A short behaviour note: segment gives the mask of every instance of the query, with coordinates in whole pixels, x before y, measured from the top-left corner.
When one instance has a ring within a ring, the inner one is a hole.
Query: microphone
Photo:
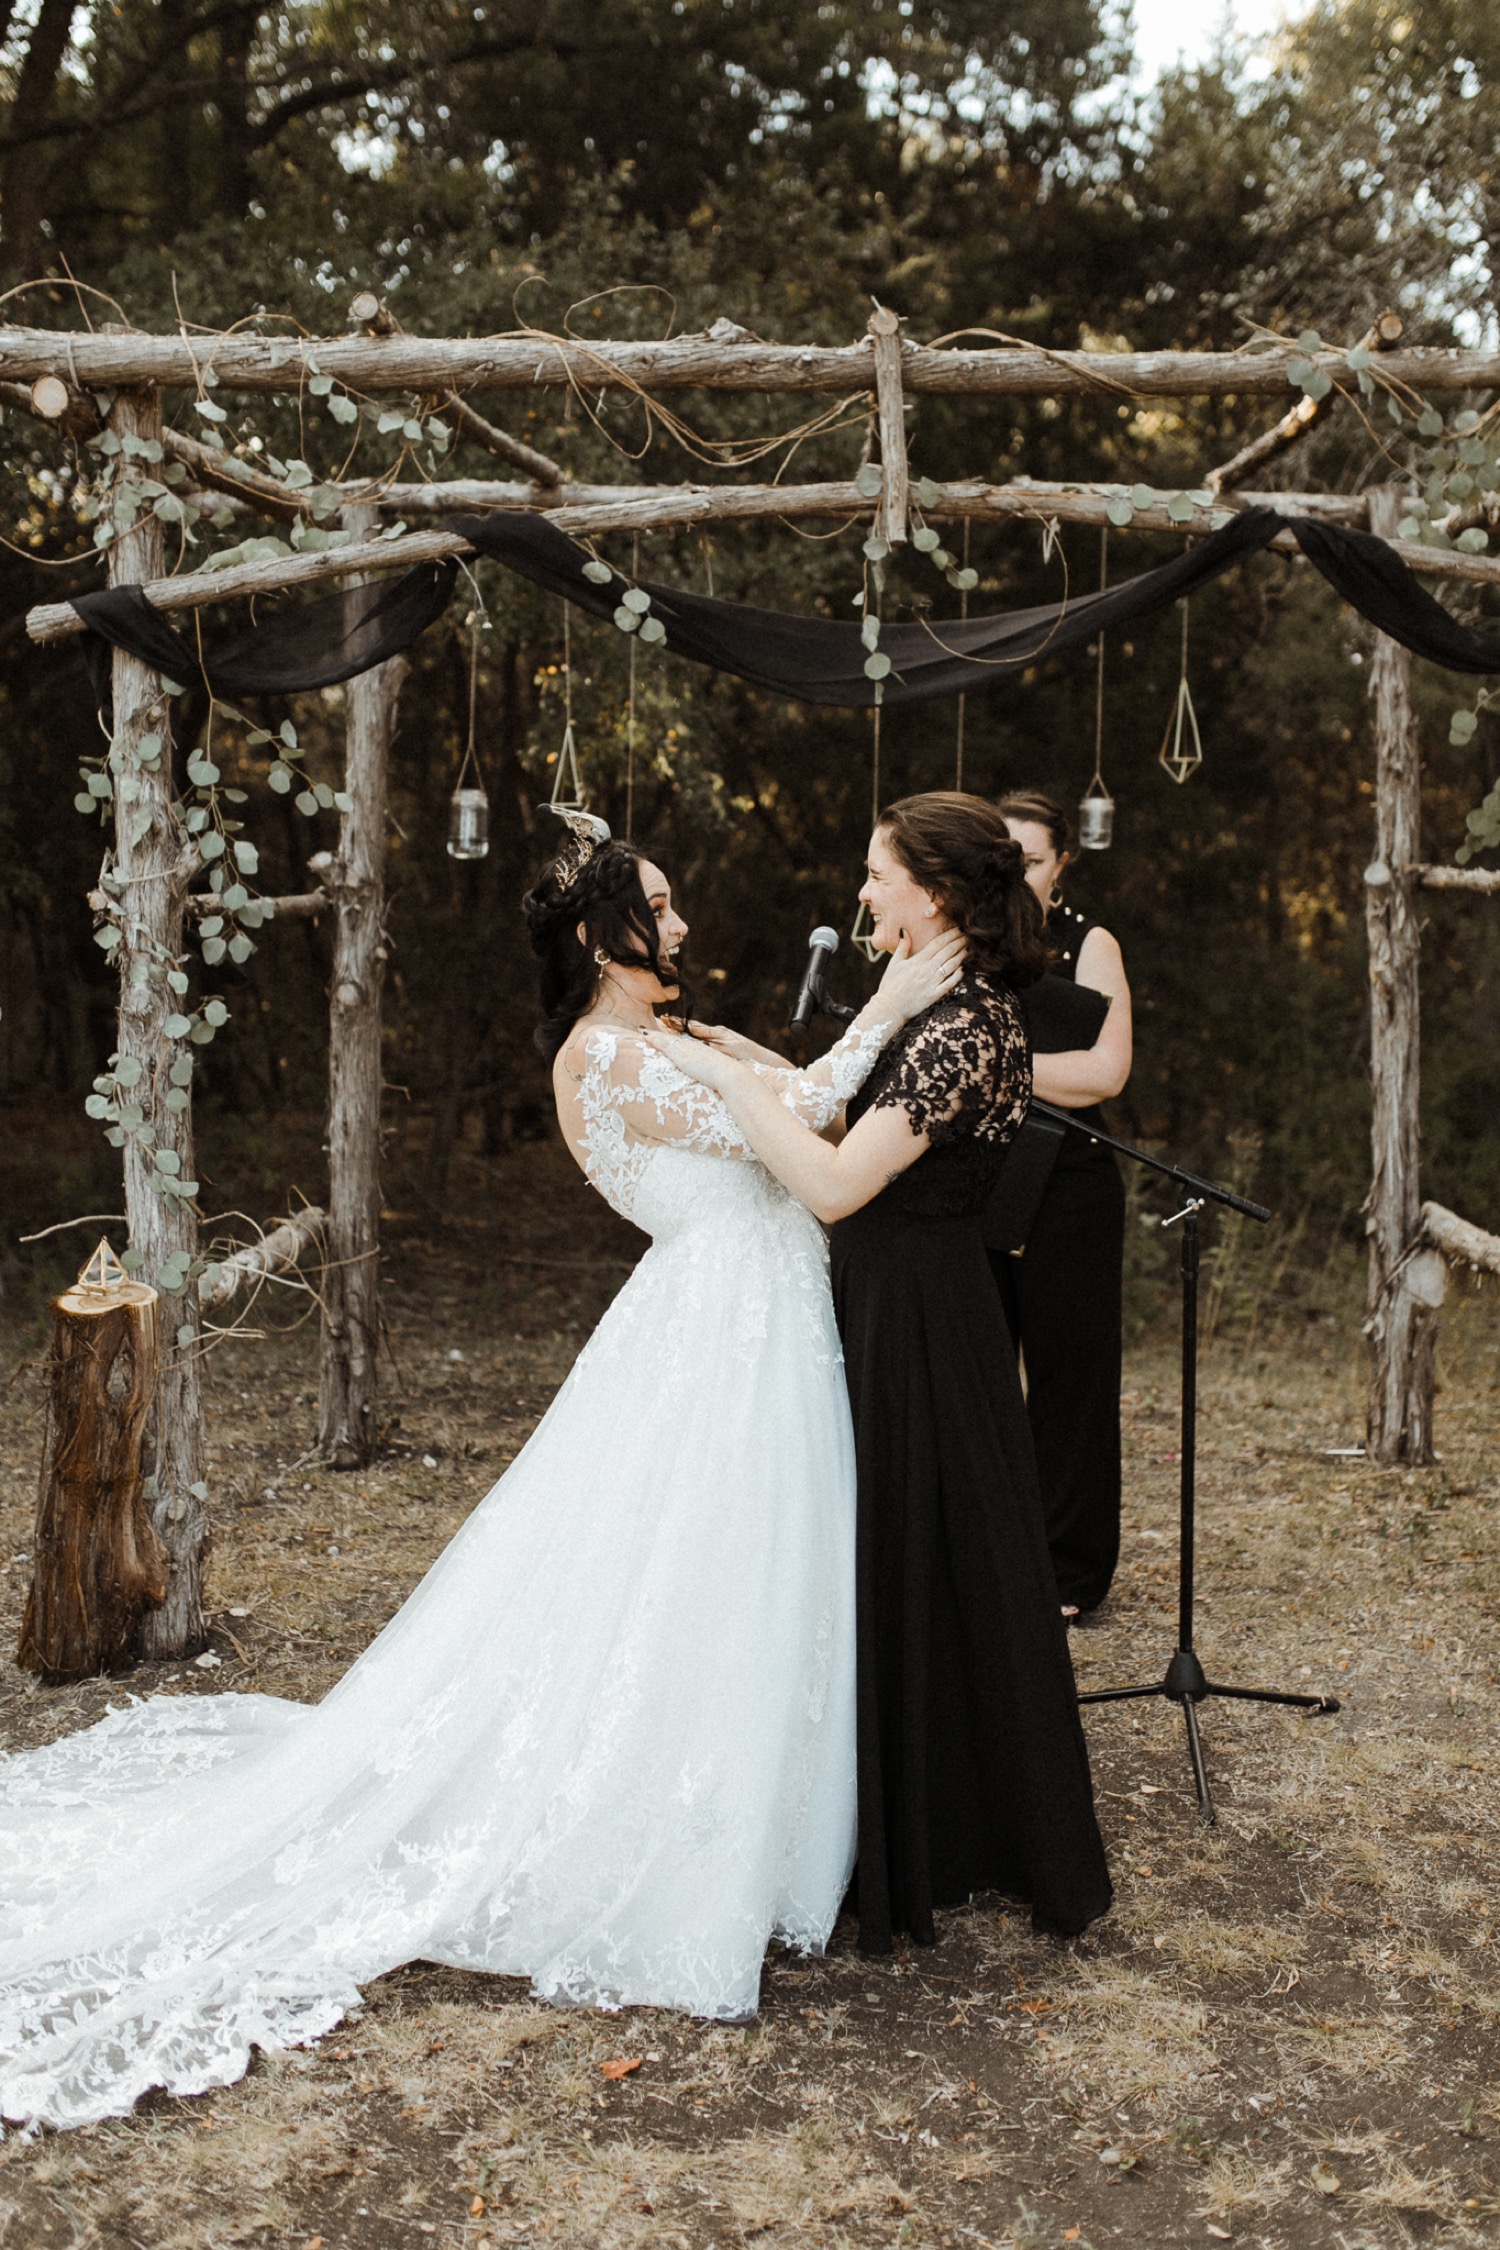
[[[836,931],[825,925],[814,929],[809,940],[809,957],[791,1020],[791,1029],[805,1030],[814,1014],[818,1012],[824,1001],[824,983],[828,962],[838,947],[839,939]]]

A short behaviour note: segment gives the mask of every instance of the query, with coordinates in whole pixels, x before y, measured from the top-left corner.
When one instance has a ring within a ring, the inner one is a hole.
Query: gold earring
[[[1062,904],[1062,894],[1059,885],[1053,884],[1047,901],[1048,909],[1055,909]]]

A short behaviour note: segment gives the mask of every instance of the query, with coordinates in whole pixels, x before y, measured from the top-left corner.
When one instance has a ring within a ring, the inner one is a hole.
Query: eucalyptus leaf
[[[269,786],[276,794],[287,794],[293,787],[293,774],[285,764],[278,762],[271,766],[267,777]]]
[[[883,470],[878,464],[870,462],[862,465],[857,472],[854,480],[858,494],[867,499],[875,499],[881,494],[884,484]]]
[[[659,617],[649,616],[642,621],[639,631],[639,638],[643,643],[654,644],[663,642],[666,637],[666,627]]]
[[[191,1056],[179,1055],[173,1059],[169,1072],[169,1078],[172,1084],[180,1088],[190,1084],[193,1074],[193,1066]]]
[[[884,651],[877,651],[866,657],[863,668],[865,676],[873,681],[880,681],[887,677],[891,670],[891,659]]]
[[[622,605],[616,608],[613,614],[613,621],[617,628],[626,634],[636,632],[640,621],[638,614]]]
[[[918,553],[931,554],[939,544],[939,533],[930,526],[922,526],[911,533],[911,544]],[[866,543],[865,552],[869,554],[869,543]]]
[[[1425,438],[1434,438],[1440,436],[1443,428],[1443,420],[1441,414],[1429,405],[1418,418],[1417,426],[1418,434]]]
[[[304,790],[297,795],[294,801],[297,809],[306,816],[313,816],[319,809],[316,797],[309,790]]]
[[[644,616],[651,606],[651,595],[640,587],[630,587],[622,597],[622,606],[640,616]]]
[[[191,1018],[181,1013],[172,1013],[166,1019],[163,1027],[167,1037],[174,1039],[182,1039],[190,1034],[192,1027]]]
[[[936,507],[945,495],[945,487],[937,483],[929,477],[923,476],[917,482],[917,497],[922,507],[930,509]]]
[[[615,574],[608,564],[598,559],[592,559],[583,565],[582,575],[592,583],[606,586],[611,582]]]
[[[254,949],[251,939],[243,933],[239,933],[229,941],[228,951],[231,961],[241,966],[251,955]]]
[[[338,422],[345,425],[355,422],[358,417],[358,407],[354,400],[341,393],[330,395],[327,401],[328,412]]]
[[[204,939],[202,946],[202,956],[206,965],[215,966],[224,959],[227,949],[225,939],[219,935]]]
[[[1106,512],[1108,521],[1114,526],[1122,528],[1128,526],[1133,520],[1135,511],[1131,501],[1127,496],[1111,500],[1107,505]]]

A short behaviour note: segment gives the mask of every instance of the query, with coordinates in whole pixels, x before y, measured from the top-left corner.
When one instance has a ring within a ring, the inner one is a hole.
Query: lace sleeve
[[[864,1083],[889,1035],[886,1025],[861,1030],[852,1025],[826,1054],[805,1070],[753,1062],[754,1073],[772,1085],[782,1103],[816,1132],[824,1131]]]
[[[601,1133],[618,1134],[627,1140],[675,1144],[697,1153],[744,1160],[752,1153],[724,1102],[714,1090],[691,1078],[639,1036],[594,1028],[586,1036],[581,1097],[587,1139],[593,1147]]]
[[[871,1107],[900,1106],[906,1111],[914,1132],[925,1135],[931,1146],[962,1135],[990,1141],[1013,1127],[1030,1098],[1030,1062],[1018,1011],[986,1008],[963,998],[940,1002],[903,1037]]]

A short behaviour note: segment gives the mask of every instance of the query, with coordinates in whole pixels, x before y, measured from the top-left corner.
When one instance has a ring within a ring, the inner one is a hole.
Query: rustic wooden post
[[[170,1106],[170,1068],[191,1049],[168,1035],[166,1024],[179,1005],[166,980],[184,948],[184,898],[198,855],[185,841],[176,818],[170,707],[159,673],[117,648],[112,659],[114,729],[110,758],[115,807],[115,867],[120,883],[118,1059],[138,1062],[141,1075],[129,1092],[147,1131],[128,1133],[122,1147],[130,1246],[140,1254],[139,1278],[159,1287],[166,1262],[176,1254],[179,1268],[198,1254],[198,1224],[192,1198],[160,1187],[165,1173],[184,1183],[194,1179],[192,1105]],[[209,1542],[198,1359],[195,1347],[179,1348],[173,1336],[161,1357],[154,1408],[146,1430],[144,1460],[152,1526],[170,1561],[165,1600],[142,1619],[141,1653],[155,1659],[189,1656],[203,1645],[202,1583]],[[119,531],[108,551],[110,586],[132,585],[162,576],[165,561],[164,528],[146,501],[131,527]],[[163,424],[158,393],[121,391],[110,410],[109,425],[118,437],[160,442]],[[197,1326],[196,1283],[171,1291],[175,1326]],[[139,458],[125,455],[119,472],[127,481],[140,476]]]
[[[103,1243],[76,1285],[56,1300],[53,1348],[47,1367],[47,1417],[36,1526],[34,1575],[23,1618],[16,1662],[54,1686],[127,1667],[134,1659],[143,1612],[162,1603],[168,1584],[168,1554],[152,1528],[143,1490],[142,1443],[157,1378],[157,1291],[127,1279]]]
[[[883,481],[872,530],[892,545],[906,542],[909,499],[909,477],[905,429],[901,323],[898,314],[879,306],[867,322],[873,346],[881,465]]]
[[[1376,832],[1374,857],[1364,873],[1369,957],[1372,1108],[1372,1183],[1366,1208],[1369,1261],[1366,1332],[1369,1342],[1367,1457],[1380,1465],[1431,1463],[1437,1324],[1443,1289],[1443,1261],[1422,1243],[1420,1177],[1420,936],[1416,900],[1420,852],[1420,758],[1410,692],[1411,654],[1392,639],[1377,632],[1371,678],[1376,740]],[[1399,490],[1386,486],[1370,494],[1371,529],[1392,538],[1404,504]]]
[[[364,1466],[374,1458],[378,1434],[378,1352],[381,1314],[379,1265],[381,1057],[381,999],[386,953],[383,930],[388,758],[406,660],[396,657],[350,680],[347,692],[345,788],[353,804],[342,817],[337,854],[321,878],[336,907],[330,1015],[328,1261],[322,1300],[319,1446],[326,1459],[337,1469]],[[373,505],[343,509],[341,519],[357,540],[375,536],[380,520]]]

